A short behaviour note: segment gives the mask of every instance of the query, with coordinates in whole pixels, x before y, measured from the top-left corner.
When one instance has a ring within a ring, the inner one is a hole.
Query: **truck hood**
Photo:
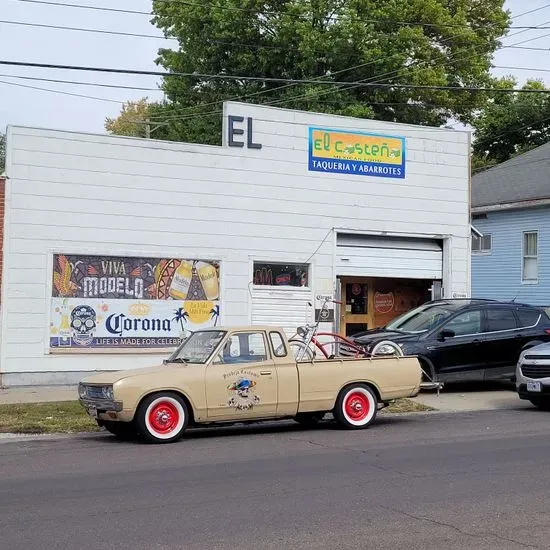
[[[104,372],[84,378],[80,383],[103,385],[111,385],[119,381],[130,377],[148,375],[148,376],[167,372],[167,370],[184,369],[191,367],[191,364],[184,364],[178,363],[176,364],[162,364],[155,366],[118,371]]]

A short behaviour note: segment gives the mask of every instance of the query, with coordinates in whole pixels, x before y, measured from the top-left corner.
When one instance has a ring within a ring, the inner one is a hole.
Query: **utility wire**
[[[391,83],[387,84],[356,81],[341,81],[306,79],[298,79],[274,77],[261,77],[244,75],[212,74],[177,72],[165,72],[99,67],[26,62],[6,60],[0,60],[0,65],[53,69],[120,74],[143,75],[170,77],[185,77],[206,80],[225,80],[242,81],[308,84],[352,86],[404,89],[420,89],[483,92],[508,93],[533,93],[550,94],[550,90],[512,89],[499,89],[487,87],[461,86],[448,86],[403,84]]]
[[[77,27],[64,26],[24,22],[18,21],[0,20],[0,24],[39,28],[43,28],[59,30],[73,31],[121,36],[157,39],[162,40],[172,40],[172,38],[163,36],[156,35],[142,34],[118,31],[114,31],[98,29],[93,29]]]
[[[82,9],[102,11],[108,12],[154,16],[155,12],[114,8],[59,2],[54,2],[46,0],[15,0],[24,3]],[[473,29],[470,25],[447,23],[433,23],[413,22],[394,20],[361,19],[365,23],[391,24],[401,26],[436,27]],[[243,8],[215,5],[210,5],[213,8],[231,11],[235,10],[248,12],[260,15],[278,15],[280,12],[264,12]],[[179,2],[171,0],[171,3],[185,5],[189,7],[204,7],[209,4],[201,4],[190,2]],[[507,26],[508,29],[539,29],[542,27],[533,26]],[[285,14],[285,17],[290,17],[300,19],[304,19],[308,16],[301,16],[293,14]],[[544,8],[542,7],[532,11],[537,11]],[[550,29],[550,27],[543,27],[545,29]]]
[[[305,94],[284,100],[278,100],[265,103],[271,105],[294,101],[301,99],[311,99],[339,91],[337,88],[336,90]],[[298,84],[290,84],[272,89],[266,89],[250,94],[246,94],[226,99],[223,101],[241,100],[248,99],[255,96],[280,90],[290,87],[296,86]],[[392,76],[400,74],[401,69],[397,69],[383,74],[373,78],[364,79],[360,82],[371,81],[386,77],[379,82],[389,81]],[[538,8],[521,13],[511,18],[511,20],[517,19],[531,13],[550,7],[550,3]],[[222,101],[216,101],[187,108],[185,112],[195,109],[208,106],[217,105]],[[414,63],[408,68],[412,68],[429,64],[429,61],[419,61]],[[506,39],[527,32],[527,30],[521,30],[510,35]],[[448,43],[460,35],[455,35],[443,41],[443,43]],[[164,116],[163,120],[173,119],[177,119],[179,115],[173,115],[169,117]],[[217,113],[214,111],[203,115],[196,113],[197,116],[209,116]],[[401,54],[395,54],[386,58],[388,60]],[[446,59],[447,61],[458,55],[453,54]],[[365,65],[369,65],[381,61],[375,60]],[[356,87],[356,86],[346,88],[350,90]],[[154,118],[162,118],[161,114]],[[546,25],[550,20],[541,24]],[[346,72],[346,68],[339,73]],[[178,109],[179,114],[184,112]],[[477,54],[473,54],[469,57],[473,57]],[[318,79],[323,77],[317,77]]]
[[[10,74],[0,74],[0,77],[8,77],[22,80],[37,81],[61,84],[66,84],[83,86],[87,86],[107,88],[120,89],[144,91],[154,91],[164,93],[164,91],[160,88],[130,86],[111,84],[78,81],[46,78],[25,76]]]
[[[342,89],[338,88],[332,90],[308,93],[288,98],[284,98],[265,103],[265,105],[278,105],[295,101],[302,99],[316,100],[320,97],[335,93]],[[206,113],[195,113],[191,116],[181,115],[164,116],[160,115],[153,118],[166,122],[170,120],[180,120],[197,117],[217,115],[222,113],[222,111],[213,111]],[[402,69],[388,72],[373,78],[364,79],[359,83],[367,82],[371,82],[375,81],[377,83],[387,81],[398,74]],[[189,108],[190,109],[195,109],[199,107],[204,107],[208,105],[216,105],[222,102],[218,101]],[[407,68],[413,68],[428,64],[430,62],[423,61]],[[360,84],[356,84],[343,88],[347,91],[357,88]],[[514,44],[523,44],[541,37],[535,37]],[[508,38],[524,33],[525,29],[512,34]],[[481,49],[477,47],[473,54],[461,59],[467,59],[476,55],[476,50]],[[444,60],[447,61],[458,55],[454,54]],[[235,99],[243,99],[247,96],[243,96]],[[520,17],[525,14],[520,14],[516,17]],[[276,91],[282,88],[275,88]],[[265,90],[262,92],[267,92],[270,90]],[[446,40],[450,41],[453,37]],[[291,84],[287,86],[292,86],[295,84]]]
[[[124,101],[117,100],[98,97],[64,91],[56,90],[40,87],[28,85],[20,83],[9,82],[4,80],[0,80],[0,84],[14,86],[36,90],[41,91],[49,92],[82,98],[99,101],[107,102],[111,103],[115,103],[119,105],[123,105]]]

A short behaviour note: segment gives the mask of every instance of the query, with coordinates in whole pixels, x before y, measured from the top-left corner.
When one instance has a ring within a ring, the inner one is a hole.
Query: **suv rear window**
[[[513,311],[510,309],[487,309],[487,332],[495,332],[516,329],[517,327],[516,320]]]
[[[518,316],[520,324],[520,327],[531,327],[537,324],[538,321],[541,314],[540,312],[536,310],[526,309],[522,309],[517,311]]]

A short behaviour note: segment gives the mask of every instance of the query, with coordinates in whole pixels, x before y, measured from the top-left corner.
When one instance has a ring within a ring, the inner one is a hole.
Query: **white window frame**
[[[474,237],[472,234],[472,254],[477,255],[484,255],[491,254],[492,251],[493,237],[492,233],[485,233],[482,235],[477,235],[480,247],[478,250],[474,249]],[[483,248],[484,239],[489,239],[489,248]]]
[[[521,269],[522,284],[538,284],[539,280],[539,233],[537,229],[532,231],[526,231],[522,233],[522,271]],[[526,255],[526,239],[528,235],[536,235],[536,255]],[[525,278],[525,272],[526,260],[530,260],[536,260],[536,278]]]

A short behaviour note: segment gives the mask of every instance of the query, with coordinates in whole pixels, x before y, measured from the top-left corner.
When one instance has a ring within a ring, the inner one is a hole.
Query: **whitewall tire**
[[[140,405],[136,416],[136,420],[140,428],[140,432],[147,441],[155,443],[168,443],[173,442],[179,439],[188,425],[189,417],[188,408],[183,400],[179,395],[169,392],[164,393],[158,393],[145,398]]]
[[[334,411],[334,417],[341,426],[348,429],[363,429],[369,426],[376,418],[378,403],[377,397],[369,387],[363,384],[353,384],[343,389],[339,394]]]

